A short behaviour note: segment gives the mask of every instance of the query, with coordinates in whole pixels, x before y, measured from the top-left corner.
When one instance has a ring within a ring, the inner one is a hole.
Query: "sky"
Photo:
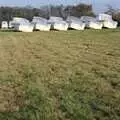
[[[120,8],[120,0],[0,0],[0,6],[23,6],[30,5],[35,7],[39,7],[43,5],[47,5],[52,4],[57,5],[61,4],[66,5],[75,5],[79,3],[83,3],[92,4],[94,9],[94,11],[99,12],[104,12],[107,7],[107,5],[110,5],[114,7],[112,8]]]

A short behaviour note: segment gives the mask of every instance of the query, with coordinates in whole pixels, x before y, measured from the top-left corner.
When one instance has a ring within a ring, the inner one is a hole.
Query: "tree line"
[[[13,17],[22,17],[27,19],[31,21],[34,16],[38,16],[46,18],[49,18],[51,16],[63,17],[65,19],[68,15],[69,17],[69,15],[78,17],[85,16],[95,16],[95,12],[94,14],[92,5],[84,4],[79,4],[77,5],[72,5],[66,6],[62,5],[56,6],[51,5],[49,6],[43,6],[39,8],[34,8],[30,6],[22,7],[0,7],[0,24],[3,21],[8,21],[12,20]],[[119,22],[120,24],[120,10],[116,10],[114,9],[110,6],[109,6],[107,11],[105,12],[113,16],[113,19]]]
[[[65,6],[61,5],[57,6],[50,5],[52,6],[44,6],[40,8],[34,8],[30,6],[22,7],[0,7],[0,22],[6,20],[4,21],[8,21],[12,20],[13,17],[23,17],[29,20],[32,20],[33,16],[38,16],[46,18],[49,18],[51,16],[56,16],[65,18],[69,15],[73,15],[74,16],[79,17],[83,15],[86,15],[93,16],[94,14],[93,10],[92,5],[83,4],[79,4],[75,6],[70,5],[72,6]]]

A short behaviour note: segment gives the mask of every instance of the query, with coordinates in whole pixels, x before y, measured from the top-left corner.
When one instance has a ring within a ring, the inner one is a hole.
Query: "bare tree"
[[[77,4],[79,5],[71,6],[67,6],[65,10],[65,12],[69,15],[75,16],[78,17],[87,15],[88,16],[94,16],[94,14],[93,10],[92,5],[82,4]]]
[[[104,12],[110,15],[112,15],[113,20],[117,21],[120,26],[120,9],[114,9],[111,5],[107,5],[107,10],[108,11]]]

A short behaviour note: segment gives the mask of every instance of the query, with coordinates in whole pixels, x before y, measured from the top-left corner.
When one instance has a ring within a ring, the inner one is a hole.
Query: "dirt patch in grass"
[[[9,112],[18,111],[21,105],[22,107],[23,105],[23,99],[22,94],[23,96],[21,89],[19,87],[11,85],[5,85],[1,86],[0,84],[0,112]]]

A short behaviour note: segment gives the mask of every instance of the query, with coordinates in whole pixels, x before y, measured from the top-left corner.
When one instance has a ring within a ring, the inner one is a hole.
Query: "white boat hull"
[[[15,30],[23,32],[33,32],[33,27],[34,29],[33,25],[16,25],[15,28]]]
[[[68,29],[68,24],[66,23],[67,24],[61,23],[54,23],[53,25],[53,29],[63,31],[67,31]]]
[[[102,29],[103,25],[102,23],[90,22],[89,21],[88,26],[89,28],[96,29]]]
[[[77,30],[84,30],[85,28],[85,23],[79,24],[73,22],[69,24],[69,28],[71,28]]]
[[[45,31],[50,31],[51,25],[52,24],[42,24],[36,23],[35,28],[36,30]]]
[[[112,29],[116,29],[118,24],[118,23],[114,21],[110,22],[112,21],[104,21],[103,24],[104,27],[107,28]]]

